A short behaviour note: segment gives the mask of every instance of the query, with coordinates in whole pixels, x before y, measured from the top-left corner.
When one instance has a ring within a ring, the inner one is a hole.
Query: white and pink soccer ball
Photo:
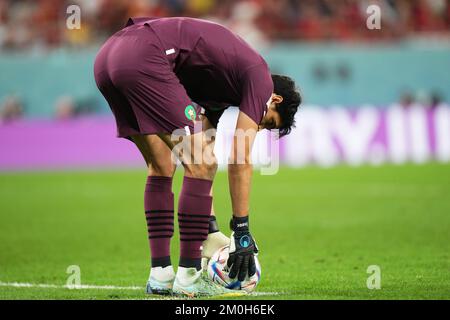
[[[256,273],[251,277],[246,277],[243,282],[238,281],[237,277],[234,279],[230,279],[228,275],[229,273],[229,269],[227,265],[227,261],[229,256],[229,245],[223,247],[216,251],[209,261],[208,266],[208,275],[214,282],[223,286],[229,289],[236,290],[244,290],[249,293],[253,292],[258,284],[260,280],[261,276],[261,267],[259,261],[255,255]]]

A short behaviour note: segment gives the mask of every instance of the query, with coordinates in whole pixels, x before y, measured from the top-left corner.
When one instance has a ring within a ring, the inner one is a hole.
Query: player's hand
[[[229,257],[226,265],[230,268],[229,277],[232,279],[238,277],[238,281],[244,281],[247,275],[250,277],[256,273],[255,256],[258,252],[258,249],[255,241],[248,230],[246,231],[235,231],[231,234],[230,241],[230,246]]]

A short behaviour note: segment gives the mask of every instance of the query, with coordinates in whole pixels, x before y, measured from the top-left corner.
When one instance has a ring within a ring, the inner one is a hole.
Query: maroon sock
[[[174,222],[174,197],[172,191],[172,177],[148,176],[144,197],[144,205],[148,231],[148,235],[151,252],[151,263],[152,267],[164,267],[171,265],[170,254],[170,241],[173,234]]]
[[[207,238],[209,227],[209,218],[211,213],[212,199],[210,192],[212,185],[212,181],[188,177],[184,177],[182,189],[179,199],[178,212],[178,218],[180,233],[180,260],[179,265],[188,268],[194,267],[199,271],[201,268],[201,250],[202,242]]]

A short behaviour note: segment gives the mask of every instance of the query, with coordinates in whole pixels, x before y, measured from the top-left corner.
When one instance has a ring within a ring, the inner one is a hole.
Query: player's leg
[[[219,229],[214,210],[214,204],[212,204],[211,211],[211,215],[209,219],[209,227],[207,239],[203,242],[202,247],[202,269],[206,270],[208,261],[217,250],[222,247],[229,244],[230,239],[222,233]],[[205,133],[207,137],[206,142],[208,148],[208,152],[213,152],[215,143],[216,131],[216,126],[214,126],[206,116],[203,116],[201,120],[202,122],[202,129]],[[210,196],[213,197],[213,189],[211,188]]]
[[[217,162],[213,152],[208,151],[209,143],[204,132],[197,133],[183,137],[178,143],[171,140],[167,134],[163,139],[173,150],[174,154],[179,158],[184,168],[184,177],[181,191],[178,202],[178,217],[180,232],[180,266],[186,268],[194,268],[197,270],[201,270],[201,249],[202,243],[207,237],[209,229],[209,218],[211,213],[212,203],[211,189],[213,180],[217,169]]]
[[[204,132],[200,132],[182,137],[180,141],[174,143],[169,135],[160,135],[181,162],[185,171],[182,188],[179,198],[178,207],[178,218],[180,234],[180,260],[173,288],[173,292],[177,294],[184,294],[189,296],[208,295],[241,295],[246,293],[229,290],[212,282],[201,270],[201,256],[202,244],[207,238],[209,227],[209,218],[211,213],[212,203],[211,190],[213,181],[217,168],[217,162],[213,152],[208,152],[208,138]]]
[[[156,135],[135,135],[131,137],[140,151],[148,167],[148,175],[144,195],[144,207],[147,224],[148,235],[151,252],[151,269],[149,278],[146,289],[148,293],[166,294],[171,293],[171,291],[175,275],[171,262],[170,253],[170,241],[173,234],[174,224],[174,196],[172,192],[172,178],[175,172],[176,166],[171,160],[171,151],[163,141]]]

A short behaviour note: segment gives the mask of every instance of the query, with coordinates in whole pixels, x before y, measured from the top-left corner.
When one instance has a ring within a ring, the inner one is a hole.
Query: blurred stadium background
[[[225,24],[255,46],[267,59],[274,73],[288,74],[296,79],[304,95],[305,106],[299,114],[297,131],[281,142],[281,161],[296,166],[314,163],[328,166],[344,161],[354,164],[437,160],[450,161],[450,120],[447,105],[450,95],[450,6],[447,0],[379,0],[375,1],[351,0],[336,1],[258,0],[241,1],[189,0],[139,0],[57,1],[53,0],[23,1],[1,0],[0,5],[0,93],[1,109],[0,146],[8,152],[0,157],[0,170],[47,167],[136,165],[139,157],[125,142],[118,142],[113,137],[111,117],[108,107],[96,88],[92,74],[92,64],[97,49],[108,36],[121,28],[129,16],[189,16],[205,18]],[[381,30],[370,30],[366,27],[367,7],[376,3],[381,9]],[[67,7],[76,3],[81,9],[81,29],[70,30],[66,27]],[[32,147],[24,146],[30,134],[41,141]],[[79,134],[91,137],[79,140]],[[342,107],[353,110],[343,112]],[[64,148],[69,143],[72,149]]]
[[[373,298],[365,287],[365,266],[377,262],[390,267],[389,288],[381,298],[449,298],[449,237],[450,117],[450,0],[239,0],[0,0],[0,281],[58,282],[64,284],[66,266],[71,263],[84,264],[87,282],[103,284],[141,285],[146,276],[148,253],[141,209],[141,196],[145,174],[140,156],[130,142],[115,138],[114,120],[93,79],[93,62],[97,49],[107,37],[124,26],[129,16],[187,16],[204,18],[227,25],[258,49],[267,60],[273,72],[293,76],[305,96],[294,133],[280,141],[281,171],[276,177],[257,177],[253,197],[255,226],[260,246],[266,248],[261,259],[267,277],[278,282],[262,282],[262,291],[293,289],[289,298]],[[228,135],[225,128],[232,128],[235,111],[228,110],[221,124],[216,150],[220,159],[226,159]],[[230,210],[224,173],[219,173],[216,200],[224,227]],[[76,4],[81,8],[81,30],[70,30],[66,28],[67,6]],[[373,3],[381,8],[381,30],[370,30],[366,27],[367,7]],[[38,290],[24,294],[19,288],[0,287],[0,297],[44,297]],[[289,225],[279,223],[269,211],[281,210],[300,231],[295,237]],[[256,152],[268,154],[267,133],[258,139]],[[55,293],[46,297],[87,297],[77,293]],[[261,201],[269,191],[276,196],[272,203]],[[266,166],[268,157],[258,157],[256,163]],[[276,242],[293,244],[269,250]],[[112,298],[121,296],[96,293],[96,297]],[[308,243],[300,252],[294,243]],[[92,239],[97,245],[90,246],[85,239]],[[279,231],[268,235],[269,226]],[[111,171],[91,171],[99,168]]]

